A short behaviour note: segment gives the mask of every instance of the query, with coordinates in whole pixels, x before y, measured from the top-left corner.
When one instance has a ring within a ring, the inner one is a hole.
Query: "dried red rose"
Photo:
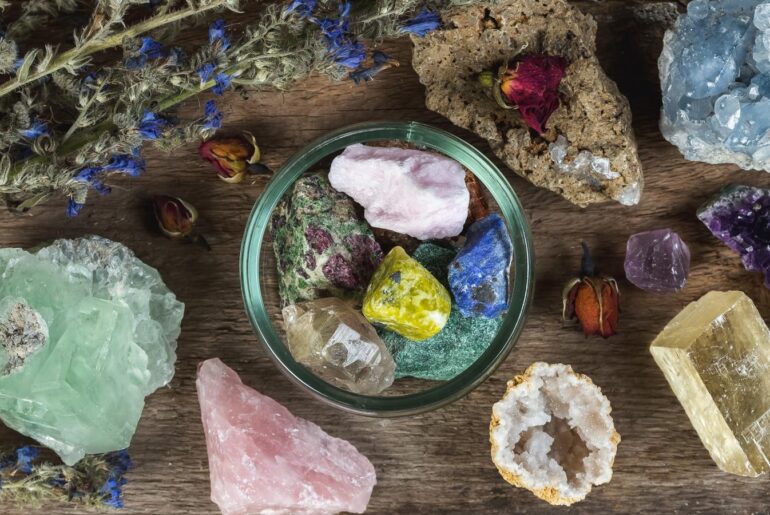
[[[241,136],[219,137],[208,140],[202,143],[199,148],[199,155],[213,166],[222,180],[229,183],[238,183],[242,181],[246,173],[270,173],[269,169],[259,163],[261,154],[255,138],[251,133],[246,132]]]
[[[607,338],[617,333],[617,329],[620,311],[619,302],[619,289],[616,281],[612,277],[599,276],[595,274],[593,263],[587,245],[583,243],[584,253],[580,277],[569,280],[563,291],[563,321],[577,319],[586,337],[596,335]]]
[[[203,237],[194,233],[195,225],[198,218],[198,213],[194,206],[179,198],[165,195],[157,195],[152,198],[153,211],[160,231],[166,236],[173,239],[187,239],[208,248],[208,245]]]
[[[499,70],[497,79],[493,81],[493,92],[496,100],[505,108],[517,108],[520,112],[523,121],[531,128],[540,134],[546,132],[546,125],[550,117],[559,106],[559,97],[558,92],[559,86],[566,73],[567,62],[563,57],[540,54],[528,54],[517,58],[512,65],[504,66]],[[487,83],[489,79],[488,75],[482,77],[482,82]]]

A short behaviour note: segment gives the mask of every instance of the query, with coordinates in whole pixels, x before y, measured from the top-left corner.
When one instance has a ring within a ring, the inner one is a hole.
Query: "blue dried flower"
[[[420,13],[410,20],[407,21],[401,28],[401,32],[412,34],[419,37],[423,37],[440,27],[442,22],[440,17],[437,13],[424,8]]]
[[[324,18],[316,21],[321,31],[325,38],[328,50],[334,62],[341,66],[354,69],[359,67],[366,60],[366,54],[364,45],[356,40],[348,33],[349,25],[349,15],[351,7],[350,2],[342,2],[339,6],[340,17],[336,19]]]
[[[137,177],[145,170],[145,162],[136,151],[135,155],[119,154],[115,155],[110,159],[109,163],[102,168],[102,171],[110,171],[123,173],[132,177]]]
[[[209,100],[205,105],[204,118],[203,129],[209,129],[213,130],[221,128],[222,123],[222,119],[223,115],[218,109],[214,100]]]
[[[229,48],[230,44],[230,41],[225,32],[225,21],[222,19],[218,19],[211,24],[209,28],[209,42],[212,46],[219,42],[219,48],[223,51]]]
[[[150,111],[145,111],[142,119],[137,128],[144,139],[149,140],[155,140],[161,137],[165,128],[169,127],[171,124],[168,120]]]
[[[24,130],[20,131],[21,135],[29,139],[35,139],[41,136],[46,135],[50,132],[46,123],[37,119],[29,128]]]
[[[399,65],[398,61],[393,59],[383,52],[379,51],[375,51],[372,55],[373,65],[370,67],[361,69],[350,73],[349,77],[358,85],[359,84],[373,80],[374,76],[385,69]]]
[[[317,0],[293,0],[285,9],[285,14],[295,13],[299,16],[303,18],[310,18],[315,10],[317,4]]]
[[[161,43],[148,36],[141,38],[142,43],[135,56],[127,59],[125,64],[127,68],[132,69],[142,68],[146,65],[148,60],[164,57],[165,53]]]
[[[201,82],[202,83],[208,82],[216,68],[215,64],[207,63],[199,67],[197,71]]]
[[[216,95],[222,95],[225,91],[232,83],[232,76],[229,75],[223,72],[221,72],[216,75],[215,80],[216,83],[212,90]]]
[[[78,216],[84,205],[84,204],[76,202],[70,197],[67,204],[67,217],[73,217]]]
[[[110,473],[114,476],[121,476],[131,469],[134,466],[127,449],[113,452],[105,455],[105,458],[112,468]]]
[[[99,493],[106,495],[103,503],[111,507],[120,509],[124,507],[124,503],[121,497],[122,493],[122,487],[128,482],[124,478],[109,477],[99,491]]]

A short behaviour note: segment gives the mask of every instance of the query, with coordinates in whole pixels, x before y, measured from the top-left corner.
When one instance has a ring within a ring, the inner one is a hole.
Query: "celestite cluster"
[[[666,139],[678,147],[687,159],[712,163],[733,163],[745,169],[761,169],[770,172],[770,1],[746,0],[694,0],[688,4],[687,14],[680,16],[674,28],[665,35],[663,51],[658,62],[663,98],[661,130]]]
[[[72,240],[58,240],[34,253],[14,248],[0,250],[0,418],[4,424],[50,447],[68,464],[73,464],[87,454],[108,452],[128,447],[142,412],[145,397],[170,381],[174,373],[175,352],[184,306],[164,284],[158,272],[141,261],[125,245],[93,236]]]

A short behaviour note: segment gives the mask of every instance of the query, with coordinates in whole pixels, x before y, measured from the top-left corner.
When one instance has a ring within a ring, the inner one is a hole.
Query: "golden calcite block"
[[[755,477],[770,469],[770,332],[751,299],[742,292],[717,292],[713,291],[685,307],[661,332],[650,347],[651,352],[712,458],[723,471],[744,476]]]

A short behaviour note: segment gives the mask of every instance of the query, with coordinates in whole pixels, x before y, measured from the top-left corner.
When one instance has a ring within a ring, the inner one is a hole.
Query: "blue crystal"
[[[712,163],[733,163],[743,168],[770,170],[770,1],[750,0],[694,0],[688,4],[687,13],[680,16],[673,29],[667,33],[659,63],[663,100],[661,129],[665,138],[678,147],[687,159]]]
[[[501,314],[508,306],[508,277],[512,254],[512,244],[504,221],[498,214],[492,214],[477,221],[469,227],[465,243],[449,267],[449,284],[458,308],[465,317],[480,316],[492,318]]]

